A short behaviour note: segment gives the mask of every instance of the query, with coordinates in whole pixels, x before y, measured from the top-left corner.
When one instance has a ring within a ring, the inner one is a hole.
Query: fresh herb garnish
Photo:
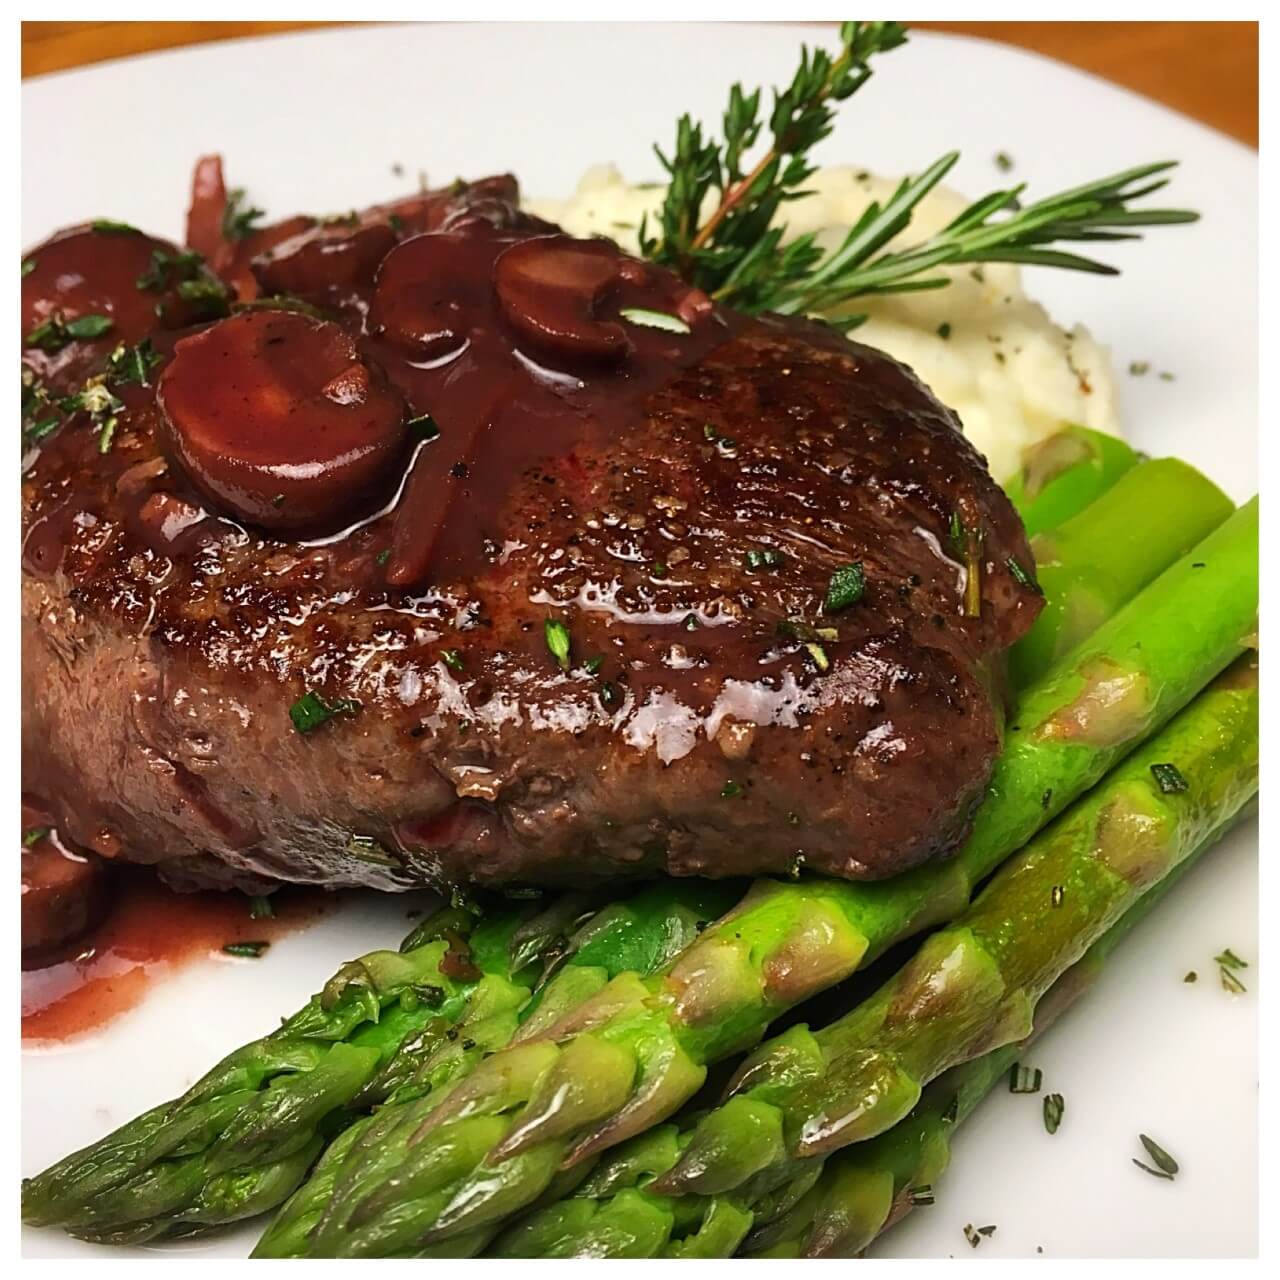
[[[1037,594],[1042,595],[1043,591],[1034,577],[1026,571],[1016,558],[1011,556],[1006,559],[1006,565],[1011,575],[1018,584],[1032,590]]]
[[[225,954],[241,958],[260,958],[269,947],[270,943],[264,940],[227,943],[221,949]]]
[[[1044,1126],[1050,1135],[1056,1134],[1060,1126],[1065,1110],[1065,1103],[1062,1093],[1051,1093],[1044,1096],[1043,1104],[1043,1114]]]
[[[441,651],[440,656],[445,666],[454,671],[462,671],[464,668],[464,661],[459,650],[455,649],[446,649]]]
[[[51,828],[46,826],[29,828],[22,836],[22,847],[27,848],[32,847],[49,835]]]
[[[351,698],[341,698],[329,703],[319,692],[309,691],[292,704],[289,711],[290,717],[296,730],[301,733],[309,733],[337,716],[344,715],[353,715],[359,711],[361,703]]]
[[[1213,958],[1215,964],[1219,965],[1219,974],[1222,987],[1230,993],[1235,994],[1243,993],[1248,989],[1237,975],[1238,970],[1248,968],[1248,964],[1228,948]]]
[[[38,261],[34,258],[27,258],[22,260],[21,267],[21,277],[24,279],[35,270]]]
[[[743,790],[742,785],[731,779],[725,782],[720,792],[721,798],[733,798],[742,794]]]
[[[395,866],[400,865],[378,841],[371,837],[359,834],[351,834],[345,848],[350,855],[360,861],[383,866]]]
[[[430,441],[440,436],[440,428],[433,418],[428,412],[408,419],[406,426],[413,438],[423,441]]]
[[[854,562],[837,569],[831,576],[823,608],[824,613],[833,614],[842,611],[861,600],[865,587],[865,577],[862,562]]]
[[[1041,1091],[1043,1079],[1042,1069],[1036,1068],[1028,1068],[1019,1063],[1011,1067],[1009,1082],[1009,1092],[1014,1093],[1024,1093],[1035,1094]]]
[[[687,334],[691,332],[689,325],[677,315],[643,308],[623,308],[618,311],[620,316],[631,323],[641,326],[678,334]]]
[[[203,255],[193,250],[182,250],[172,254],[165,250],[155,248],[151,255],[151,264],[147,271],[136,277],[135,286],[140,291],[161,291],[176,283],[196,279],[201,273],[204,262]]]
[[[604,665],[605,659],[603,655],[597,654],[586,660],[583,664],[583,668],[588,674],[593,675],[598,674]]]
[[[107,380],[114,386],[136,384],[145,387],[150,385],[149,379],[151,371],[159,364],[162,358],[153,348],[150,339],[144,339],[137,344],[130,347],[122,344],[116,348],[108,359],[106,371]]]
[[[141,235],[140,229],[132,225],[121,221],[107,219],[96,219],[91,222],[91,230],[98,233],[124,235]]]
[[[950,338],[952,331],[952,325],[948,322],[942,322],[937,327],[936,332],[940,339],[946,340]]]
[[[784,553],[772,548],[751,549],[746,552],[744,558],[745,567],[750,572],[776,568],[782,565],[786,558]]]
[[[562,670],[567,672],[570,667],[570,658],[571,642],[569,630],[564,623],[556,619],[548,618],[544,624],[545,641],[548,649]]]
[[[241,241],[258,229],[253,225],[265,216],[265,211],[252,206],[242,207],[246,202],[246,191],[242,188],[235,188],[228,193],[226,204],[223,211],[221,222],[222,237],[226,240],[236,242]]]
[[[1012,170],[1014,166],[1013,158],[1007,153],[1003,151],[998,151],[994,157],[994,162],[997,168],[1002,172],[1008,172]]]
[[[1172,1181],[1179,1171],[1178,1162],[1146,1134],[1139,1134],[1140,1142],[1155,1166],[1155,1169],[1135,1157],[1131,1160],[1136,1166],[1153,1176]]]
[[[203,278],[181,280],[177,286],[178,296],[192,307],[197,318],[206,320],[223,318],[230,314],[231,293],[222,283],[211,277]],[[162,302],[157,307],[164,307]]]
[[[696,613],[688,612],[682,621],[682,625],[685,630],[691,632],[700,629],[701,624]]]
[[[829,658],[823,646],[816,642],[807,642],[804,646],[818,670],[825,673],[830,667]]]
[[[1191,970],[1184,975],[1183,982],[1188,984],[1195,983],[1198,979],[1197,971]]]
[[[1138,239],[1137,228],[1194,221],[1198,215],[1186,210],[1133,208],[1131,203],[1166,186],[1173,161],[1138,166],[1023,205],[1024,183],[994,191],[977,200],[924,242],[899,249],[887,247],[910,223],[917,205],[946,177],[960,157],[950,151],[914,177],[904,179],[885,203],[872,202],[837,247],[825,251],[810,233],[783,244],[785,226],[774,224],[784,205],[807,194],[803,184],[813,171],[808,152],[831,131],[835,103],[851,96],[871,76],[870,59],[904,44],[907,35],[898,22],[854,22],[841,25],[839,53],[803,50],[800,68],[788,88],[776,94],[768,117],[769,145],[751,168],[745,158],[762,134],[761,93],[732,86],[723,120],[724,141],[704,136],[702,125],[682,115],[671,155],[654,148],[670,179],[654,235],[642,221],[639,242],[643,255],[670,267],[718,300],[748,312],[827,313],[830,322],[851,329],[866,316],[828,313],[861,296],[944,287],[951,281],[938,267],[1004,261],[1116,275],[1116,268],[1057,246],[1063,243]],[[982,266],[973,265],[970,273],[982,283]],[[701,210],[709,201],[712,211],[704,221]]]
[[[269,897],[261,895],[251,896],[249,903],[249,915],[251,919],[273,918],[275,914],[273,905]]]
[[[52,353],[59,351],[74,340],[90,340],[102,336],[113,327],[114,322],[110,317],[99,314],[90,314],[65,321],[56,313],[31,331],[26,338],[26,345]]]
[[[1154,763],[1149,768],[1154,777],[1160,791],[1164,794],[1176,794],[1188,791],[1189,784],[1178,768],[1173,763]]]

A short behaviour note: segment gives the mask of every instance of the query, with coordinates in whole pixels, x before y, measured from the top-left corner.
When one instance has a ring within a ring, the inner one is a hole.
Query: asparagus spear
[[[1122,439],[1073,424],[1065,424],[1063,428],[1026,452],[1020,472],[1004,484],[1005,491],[1019,512],[1029,537],[1060,526],[1080,513],[1101,496],[1138,462],[1138,455]]]
[[[1026,687],[1169,566],[1225,520],[1233,509],[1231,502],[1202,474],[1176,458],[1137,462],[1081,514],[1034,538],[1032,544],[1038,580],[1047,600],[1033,627],[1011,650],[1009,668],[1015,687]]]
[[[702,1085],[707,1063],[751,1046],[780,1012],[844,978],[895,941],[963,911],[973,886],[1182,705],[1242,650],[1255,623],[1257,603],[1257,507],[1254,501],[1152,584],[1073,655],[1026,693],[973,833],[956,860],[883,883],[758,881],[740,905],[657,974],[625,973],[556,1024],[492,1056],[445,1094],[405,1108],[379,1144],[349,1155],[307,1246],[313,1256],[374,1256],[428,1246],[497,1222],[540,1196],[560,1167],[572,1167],[669,1116]]]
[[[652,1190],[652,1181],[676,1164],[693,1130],[663,1125],[619,1147],[567,1198],[534,1211],[502,1232],[488,1252],[501,1257],[729,1257],[740,1244],[745,1253],[763,1256],[853,1256],[913,1206],[915,1190],[935,1185],[947,1165],[951,1134],[1040,1033],[1092,983],[1107,956],[1195,861],[1224,834],[1225,827],[1214,832],[1185,862],[1138,900],[1087,953],[1060,978],[1036,1006],[1033,1037],[952,1068],[930,1084],[909,1117],[882,1136],[838,1153],[829,1162],[809,1161],[814,1174],[754,1200],[742,1195],[668,1197]]]
[[[747,1058],[731,1085],[729,1100],[702,1120],[676,1166],[652,1185],[658,1191],[721,1193],[749,1184],[767,1188],[795,1175],[795,1163],[876,1137],[902,1120],[918,1102],[924,1085],[947,1068],[1029,1035],[1036,1003],[1049,986],[1131,906],[1174,869],[1215,829],[1233,818],[1258,790],[1258,684],[1256,663],[1250,654],[1240,660],[1058,821],[1001,868],[965,913],[927,939],[909,963],[855,1010],[815,1034],[798,1024]]]
[[[22,1184],[22,1215],[29,1226],[59,1225],[82,1238],[118,1242],[159,1239],[256,1215],[280,1205],[304,1179],[325,1141],[352,1113],[391,1097],[422,1096],[465,1074],[474,1062],[511,1039],[519,1016],[554,1002],[555,993],[581,995],[604,986],[620,965],[655,963],[676,951],[738,896],[732,884],[674,880],[645,888],[627,904],[611,905],[563,942],[586,903],[583,895],[564,894],[543,910],[509,907],[478,921],[470,911],[447,907],[413,930],[399,952],[377,951],[344,965],[319,994],[271,1034],[235,1050],[178,1099],[155,1108]],[[560,943],[562,967],[553,981],[534,994],[542,955]]]

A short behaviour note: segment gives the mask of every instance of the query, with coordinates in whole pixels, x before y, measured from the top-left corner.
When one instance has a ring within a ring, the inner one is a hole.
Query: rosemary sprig
[[[841,49],[835,56],[802,48],[800,67],[787,90],[774,92],[774,107],[768,119],[770,143],[750,168],[746,156],[761,137],[760,88],[748,93],[735,83],[722,121],[723,141],[705,136],[702,125],[682,115],[671,155],[654,148],[670,179],[654,235],[642,221],[639,242],[643,255],[670,267],[720,301],[747,312],[820,313],[844,330],[857,326],[865,315],[832,315],[860,296],[942,288],[951,280],[939,267],[1002,261],[1117,275],[1111,266],[1059,245],[1139,239],[1138,228],[1195,221],[1199,215],[1189,210],[1132,207],[1134,202],[1163,188],[1176,161],[1140,165],[1023,206],[1024,183],[997,190],[973,202],[947,226],[917,246],[891,251],[886,245],[908,227],[918,204],[950,173],[960,155],[949,151],[918,175],[904,179],[884,205],[873,201],[837,248],[825,253],[810,233],[783,244],[787,226],[777,218],[786,203],[811,194],[802,185],[815,170],[807,157],[813,146],[831,132],[836,103],[849,97],[871,77],[870,60],[907,42],[903,26],[890,22],[849,23],[840,28]],[[714,196],[711,213],[703,220],[702,208]]]
[[[739,83],[732,86],[723,120],[724,143],[704,137],[702,125],[686,115],[678,120],[675,146],[670,156],[654,148],[670,180],[658,222],[660,235],[651,235],[645,218],[638,234],[644,255],[669,266],[706,291],[744,305],[810,269],[821,255],[810,237],[780,246],[783,228],[772,225],[782,204],[807,194],[800,185],[814,172],[806,154],[832,131],[834,104],[851,96],[871,77],[870,58],[905,43],[905,29],[897,22],[845,22],[840,29],[841,48],[834,57],[823,50],[802,48],[800,66],[787,89],[774,92],[773,107],[768,116],[769,146],[748,170],[746,158],[766,126],[761,117],[761,89],[746,94]],[[705,221],[700,220],[703,203],[713,191],[717,201]]]

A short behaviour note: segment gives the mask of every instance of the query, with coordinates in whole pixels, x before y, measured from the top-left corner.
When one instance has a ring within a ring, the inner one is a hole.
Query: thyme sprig
[[[788,88],[775,92],[768,123],[769,143],[754,164],[746,158],[764,133],[760,88],[748,93],[734,83],[722,121],[723,141],[710,137],[688,114],[679,118],[673,151],[654,148],[670,180],[654,231],[642,220],[639,237],[642,254],[673,269],[717,299],[747,312],[774,311],[785,314],[839,313],[854,299],[871,295],[941,288],[951,282],[941,267],[1003,262],[1117,275],[1116,268],[1060,245],[1140,239],[1138,228],[1195,221],[1199,215],[1189,210],[1133,207],[1134,202],[1163,188],[1176,161],[1163,161],[1137,166],[1023,205],[1024,183],[995,190],[970,204],[951,223],[916,246],[892,250],[886,246],[909,226],[917,205],[953,170],[960,153],[948,152],[917,175],[903,179],[888,201],[873,201],[837,247],[826,252],[811,233],[783,243],[787,226],[778,216],[786,203],[811,194],[803,185],[814,170],[808,154],[833,128],[835,104],[851,96],[872,76],[871,60],[906,43],[906,30],[892,22],[842,23],[838,53],[802,49],[800,66]],[[848,330],[866,317],[844,313],[832,322]]]

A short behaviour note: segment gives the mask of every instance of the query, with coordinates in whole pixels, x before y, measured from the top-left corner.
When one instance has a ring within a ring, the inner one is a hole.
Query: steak
[[[33,431],[23,476],[23,786],[41,797],[68,838],[103,855],[154,864],[177,887],[305,882],[334,886],[573,885],[655,874],[737,876],[810,870],[847,878],[882,878],[950,854],[965,835],[1002,741],[1002,656],[1040,609],[1022,525],[954,418],[903,365],[812,320],[740,316],[605,240],[577,241],[519,212],[512,179],[490,179],[336,219],[297,218],[228,241],[220,167],[202,161],[188,236],[208,262],[136,232],[79,227],[34,250],[23,283],[23,334],[47,326],[23,351],[28,417],[91,382],[60,426]],[[90,312],[115,322],[106,332],[76,339],[67,326]],[[236,288],[228,310],[210,267]]]

